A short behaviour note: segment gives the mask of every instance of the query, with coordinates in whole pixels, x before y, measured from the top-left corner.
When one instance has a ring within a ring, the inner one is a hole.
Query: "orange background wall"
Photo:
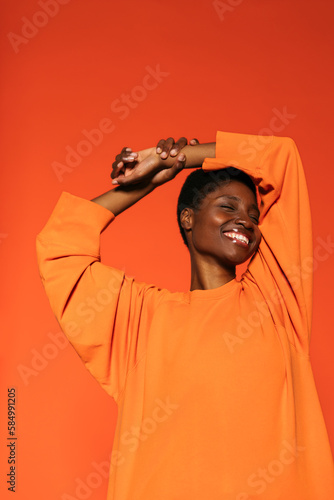
[[[4,0],[2,4],[0,44],[2,59],[1,100],[1,207],[0,246],[2,269],[2,333],[0,413],[1,417],[1,498],[11,498],[3,475],[8,473],[5,420],[7,388],[15,386],[17,396],[17,460],[16,499],[41,500],[106,499],[107,473],[97,467],[109,459],[118,408],[89,374],[72,348],[65,344],[50,308],[38,275],[35,252],[35,237],[46,222],[62,190],[90,199],[111,188],[109,175],[114,157],[124,145],[139,149],[154,146],[161,137],[196,137],[202,142],[214,142],[216,130],[256,134],[272,128],[274,115],[285,115],[277,135],[293,137],[298,146],[307,176],[313,214],[315,248],[328,242],[321,261],[316,259],[313,334],[311,348],[314,373],[331,442],[334,446],[333,303],[332,283],[334,278],[333,219],[334,207],[333,184],[333,4],[331,0],[233,0],[209,1],[152,0],[115,2],[104,0],[27,0],[15,2]],[[190,276],[187,252],[178,233],[175,215],[176,198],[189,169],[118,217],[102,237],[102,258],[105,263],[122,269],[139,280],[176,290],[188,290]],[[107,124],[108,128],[90,148],[82,146],[85,132]],[[74,167],[66,163],[67,147],[81,150]],[[146,77],[150,72],[159,70],[161,76]],[[128,103],[120,103],[125,94],[130,96]]]

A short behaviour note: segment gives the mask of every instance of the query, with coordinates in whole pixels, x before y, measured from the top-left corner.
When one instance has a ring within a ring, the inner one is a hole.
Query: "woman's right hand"
[[[186,161],[186,157],[180,150],[187,145],[187,139],[182,137],[174,143],[174,139],[170,137],[166,140],[162,139],[158,142],[156,148],[150,148],[136,152],[132,152],[131,148],[126,147],[122,149],[121,153],[116,156],[111,175],[112,183],[121,186],[140,183],[146,181],[154,188],[167,182],[172,179],[184,168]],[[199,144],[198,139],[192,139],[189,145],[194,145]]]
[[[132,152],[132,149],[128,147],[124,147],[121,151],[122,152],[115,157],[115,160],[112,165],[112,173],[111,171],[112,184],[123,185],[133,184],[141,182],[146,178],[153,176],[159,165],[159,161],[155,154],[155,148],[150,148],[137,152]]]

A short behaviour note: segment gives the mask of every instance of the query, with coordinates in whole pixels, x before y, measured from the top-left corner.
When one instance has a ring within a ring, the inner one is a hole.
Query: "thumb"
[[[194,138],[190,140],[189,143],[191,145],[196,145],[200,144],[197,138]]]
[[[184,153],[180,153],[177,158],[177,159],[171,168],[166,171],[166,173],[170,179],[172,179],[182,170],[183,170],[186,164],[186,157]]]
[[[184,167],[185,166],[186,158],[184,154],[182,152],[182,157],[180,153],[179,157],[183,158],[183,159],[175,161],[172,167],[164,169],[157,173],[152,180],[152,181],[155,186],[159,186],[168,182],[174,178]]]

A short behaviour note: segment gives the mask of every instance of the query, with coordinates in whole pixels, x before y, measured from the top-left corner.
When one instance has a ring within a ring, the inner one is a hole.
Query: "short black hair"
[[[195,170],[188,175],[182,187],[178,198],[177,207],[177,219],[180,232],[184,243],[188,247],[186,236],[184,230],[181,225],[180,218],[181,213],[184,208],[193,208],[195,211],[199,209],[203,200],[209,193],[213,192],[220,186],[233,180],[235,180],[244,184],[251,189],[256,198],[257,197],[255,184],[251,178],[244,172],[234,167],[228,167],[223,169],[208,171],[204,170],[201,168]]]

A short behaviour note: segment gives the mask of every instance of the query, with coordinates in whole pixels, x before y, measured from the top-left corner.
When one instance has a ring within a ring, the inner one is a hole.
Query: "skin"
[[[171,180],[184,168],[200,168],[205,157],[215,158],[215,143],[199,144],[197,139],[191,139],[190,145],[186,145],[188,140],[182,136],[175,144],[174,139],[160,140],[157,146],[136,152],[132,152],[131,148],[123,148],[120,154],[115,159],[111,176],[116,187],[91,200],[109,210],[116,216],[128,208],[158,187]],[[166,158],[160,158],[165,153]],[[177,151],[171,155],[173,149]]]
[[[235,278],[236,266],[245,262],[257,251],[261,238],[261,233],[258,226],[259,212],[254,194],[247,186],[240,182],[233,180],[228,183],[220,185],[216,190],[208,194],[202,201],[198,211],[187,207],[181,212],[180,221],[186,235],[191,261],[191,290],[199,289],[203,290],[216,288],[225,284]],[[250,242],[247,244],[231,237],[230,232],[245,235]]]
[[[203,290],[220,287],[235,278],[235,266],[244,262],[257,250],[261,237],[257,223],[258,211],[255,196],[249,188],[240,182],[234,180],[220,186],[213,192],[209,193],[201,203],[197,210],[186,208],[181,215],[181,222],[186,233],[191,261],[191,290],[199,289]],[[184,168],[200,168],[206,157],[215,158],[215,143],[199,144],[198,139],[192,139],[187,146],[187,138],[181,137],[176,143],[173,138],[161,139],[156,147],[134,152],[129,148],[123,148],[121,152],[115,159],[111,176],[116,187],[92,200],[110,211],[116,216],[137,202],[158,187],[171,180]],[[250,243],[245,245],[228,238],[223,232],[227,230],[242,233],[250,239]],[[235,196],[233,200],[226,196]],[[224,198],[216,197],[224,194]]]

